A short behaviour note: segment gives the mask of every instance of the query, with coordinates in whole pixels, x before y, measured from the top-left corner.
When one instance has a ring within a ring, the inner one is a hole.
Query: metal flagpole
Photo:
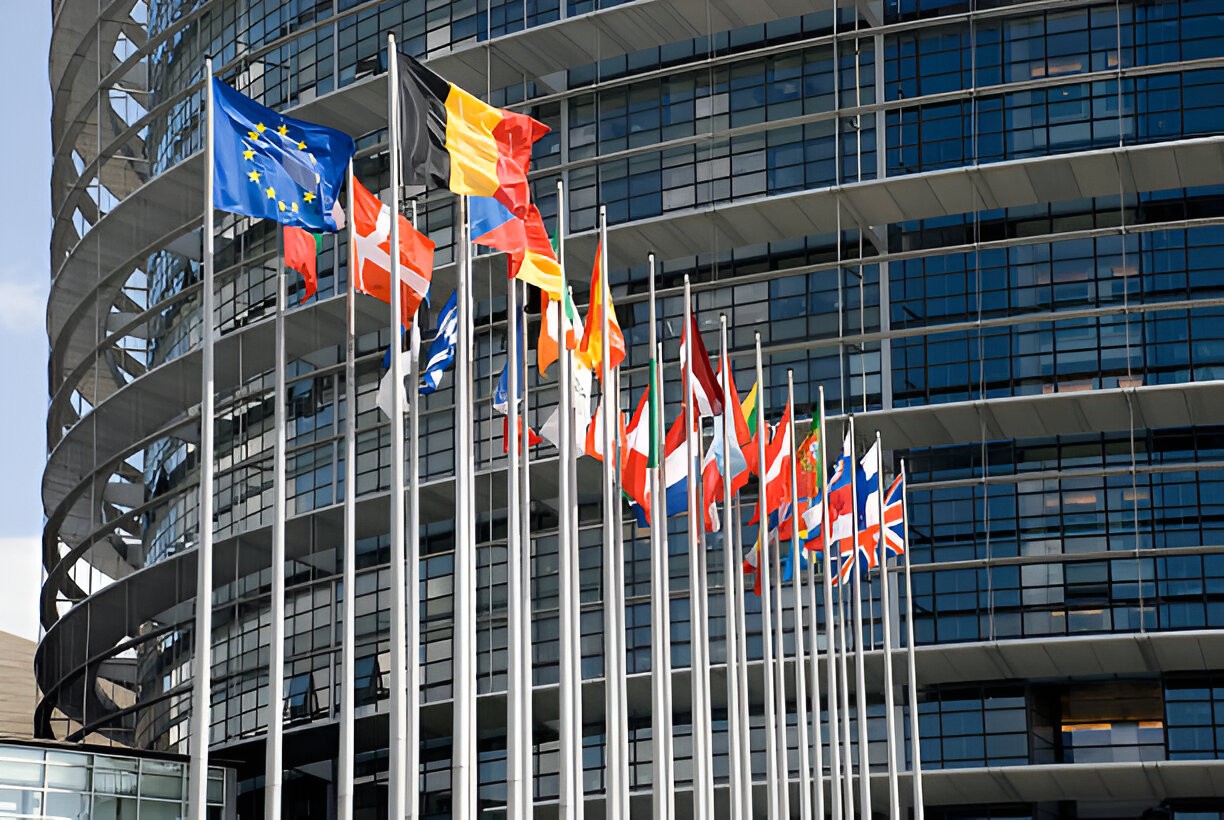
[[[825,412],[824,390],[823,385],[818,388],[819,416],[819,472],[821,479],[821,530],[823,547],[821,561],[826,641],[826,676],[830,769],[830,805],[832,820],[841,820],[843,807],[842,761],[841,754],[838,695],[839,691],[836,618],[833,606],[832,586],[833,548],[828,500],[829,480],[826,448],[827,430]],[[816,719],[819,740],[819,712],[817,706]]]
[[[750,791],[750,777],[745,776],[745,759],[741,753],[741,735],[748,727],[740,722],[739,704],[741,697],[739,686],[739,621],[738,602],[735,590],[737,585],[742,589],[739,558],[734,549],[734,542],[732,511],[732,479],[730,465],[730,436],[734,434],[733,425],[730,359],[727,352],[727,318],[725,313],[720,315],[720,367],[722,375],[723,408],[721,437],[724,522],[723,529],[724,588],[727,705],[729,770],[729,806],[731,820],[748,820],[750,813],[745,811],[744,790]]]
[[[652,713],[651,727],[653,752],[652,803],[654,820],[670,820],[674,815],[674,794],[669,777],[672,771],[670,755],[671,702],[668,696],[671,671],[669,637],[669,567],[666,523],[663,517],[663,458],[659,451],[663,446],[661,402],[662,383],[658,355],[655,285],[655,258],[652,252],[648,257],[649,279],[649,307],[650,383],[648,389],[653,392],[648,401],[651,446],[649,455],[656,465],[649,468],[651,555],[651,667]]]
[[[524,747],[523,774],[526,779],[523,785],[521,803],[524,809],[524,818],[531,818],[534,794],[533,679],[532,650],[532,547],[530,513],[531,503],[529,417],[529,391],[526,376],[526,343],[521,348],[521,362],[523,405],[521,428],[523,444],[520,460],[521,477],[520,482],[522,509],[520,513],[521,587],[523,603],[519,610],[522,638],[524,642],[523,672],[524,678],[521,694],[521,722]],[[527,304],[528,288],[525,282],[522,290],[523,304]]]
[[[601,387],[600,418],[604,464],[602,479],[603,502],[603,567],[605,638],[605,694],[607,759],[606,816],[612,818],[628,816],[626,722],[621,710],[621,689],[625,686],[624,634],[619,626],[623,617],[618,608],[619,563],[624,560],[616,545],[616,533],[620,526],[620,504],[615,492],[614,479],[619,463],[619,449],[615,409],[615,392],[610,364],[609,287],[607,283],[609,251],[607,241],[606,206],[599,207],[600,256],[599,284],[603,307],[600,318],[602,343],[599,375]],[[597,296],[593,292],[589,297],[592,304]]]
[[[213,74],[211,57],[205,59],[205,174],[203,228],[203,275],[201,305],[201,378],[200,443],[198,453],[200,476],[199,531],[197,551],[197,585],[195,601],[195,628],[191,724],[191,754],[189,762],[189,819],[205,820],[207,813],[207,790],[211,704],[212,561],[213,540],[214,400],[214,211],[214,108],[212,84]]]
[[[851,559],[854,563],[851,576],[853,597],[854,643],[856,683],[856,720],[859,749],[859,779],[861,812],[863,817],[871,817],[872,805],[870,789],[870,763],[866,696],[862,604],[862,583],[867,573],[860,573],[857,541],[859,536],[857,509],[858,500],[857,475],[857,466],[853,457],[850,464],[852,493],[854,498],[852,555]],[[853,427],[854,421],[852,416],[848,420],[851,442],[854,442]]]
[[[420,693],[422,673],[420,662],[421,631],[420,626],[420,518],[419,513],[420,397],[420,338],[419,323],[414,318],[411,331],[407,381],[412,387],[413,393],[408,412],[408,487],[406,564],[405,573],[406,607],[406,677],[406,747],[404,768],[407,792],[406,818],[417,818],[420,812],[419,783],[421,734],[420,717]],[[412,225],[417,226],[417,203],[414,198],[411,203]]]
[[[560,338],[558,427],[559,451],[558,467],[559,517],[558,549],[559,601],[559,673],[560,765],[559,811],[562,817],[575,817],[581,810],[581,743],[580,692],[575,685],[575,667],[581,662],[575,651],[575,581],[576,543],[571,540],[576,512],[570,505],[569,493],[573,466],[573,449],[572,354],[567,345],[565,329],[566,310],[564,281],[565,213],[564,183],[560,178],[557,182],[557,210],[558,258],[561,264],[563,282],[559,310],[559,334]]]
[[[346,223],[349,231],[346,293],[345,396],[346,413],[344,432],[344,513],[342,579],[344,606],[342,626],[342,658],[337,797],[338,801],[337,820],[352,820],[354,813],[355,715],[355,629],[356,519],[355,514],[357,393],[355,367],[355,272],[352,236],[353,227],[353,164],[350,158],[346,175],[347,203]]]
[[[669,515],[666,500],[666,430],[663,405],[664,387],[663,342],[658,342],[656,348],[655,366],[656,380],[658,387],[655,411],[659,464],[655,477],[657,493],[652,496],[657,506],[655,516],[663,558],[661,591],[663,604],[662,639],[661,643],[664,662],[663,687],[665,728],[663,732],[665,781],[667,785],[667,801],[669,816],[676,817],[675,796],[676,783],[675,770],[673,663],[670,614],[670,543],[667,523]]]
[[[911,764],[913,795],[913,820],[924,820],[923,790],[916,674],[913,597],[910,568],[910,554],[911,548],[908,526],[908,480],[905,463],[903,459],[900,466],[903,479],[902,506],[903,534],[904,553],[903,553],[907,616],[907,654],[911,747],[912,760]]]
[[[472,409],[473,358],[471,258],[467,196],[460,196],[457,203],[457,226],[459,234],[456,250],[457,294],[457,340],[455,382],[456,418],[456,504],[454,572],[454,628],[452,646],[454,673],[454,691],[452,725],[452,806],[455,817],[476,818],[476,712],[475,533],[473,428]]]
[[[523,621],[520,608],[527,604],[522,592],[522,570],[520,504],[520,453],[527,445],[519,415],[519,378],[520,372],[518,282],[507,278],[507,364],[508,374],[507,427],[508,431],[506,556],[507,564],[508,679],[507,688],[507,817],[521,820],[527,816],[529,809],[524,799],[527,786],[525,762],[531,751],[523,725],[523,690],[531,687],[524,674],[526,656],[523,639]]]
[[[391,408],[390,419],[391,471],[390,494],[390,667],[388,785],[388,817],[400,818],[406,815],[408,796],[405,767],[407,749],[406,646],[405,554],[404,396],[401,325],[399,210],[400,206],[400,140],[398,116],[398,56],[393,33],[388,35],[388,122],[390,165],[390,247],[394,250],[389,254],[390,336],[393,354],[390,358]]]
[[[789,723],[791,719],[791,712],[786,702],[786,608],[781,599],[786,588],[782,583],[782,540],[777,538],[775,530],[774,565],[770,566],[771,599],[774,604],[774,637],[776,649],[774,657],[774,699],[777,706],[777,752],[778,792],[778,805],[784,818],[791,816],[791,741],[789,737]],[[777,435],[782,436],[782,422],[778,420]],[[766,475],[763,467],[760,475]]]
[[[711,817],[713,800],[713,781],[709,743],[704,731],[709,719],[709,704],[700,677],[708,675],[708,665],[700,637],[705,617],[699,576],[706,570],[697,531],[705,524],[702,511],[698,509],[697,474],[693,455],[697,447],[694,440],[695,413],[693,403],[693,327],[690,282],[687,274],[684,279],[684,293],[683,330],[685,342],[684,368],[682,376],[684,400],[683,405],[686,445],[686,496],[688,517],[687,530],[689,570],[690,640],[691,725],[693,749],[693,811],[695,817]]]
[[[884,652],[884,699],[886,728],[890,817],[900,817],[898,776],[896,755],[897,745],[893,695],[892,632],[890,577],[885,539],[884,497],[886,487],[884,479],[880,432],[876,431],[879,528],[878,548],[878,559],[880,564],[882,621]]]
[[[735,625],[737,636],[737,655],[736,659],[739,701],[737,705],[740,730],[740,753],[741,765],[745,778],[743,782],[741,798],[741,811],[744,818],[752,818],[754,811],[750,711],[748,677],[746,618],[746,595],[742,573],[743,548],[740,500],[736,497],[732,520],[733,528],[734,553],[737,557],[736,580],[734,589]]]
[[[266,727],[264,817],[270,820],[277,820],[281,817],[283,774],[283,730],[285,607],[286,427],[286,392],[284,320],[284,309],[287,287],[283,264],[283,226],[277,222],[275,237],[277,243],[276,310],[274,321],[274,393],[273,520],[271,554],[271,587],[268,698]]]
[[[779,786],[782,776],[777,761],[778,739],[776,692],[773,683],[774,675],[772,589],[768,543],[767,472],[765,439],[768,435],[768,427],[764,414],[766,399],[766,389],[764,384],[760,332],[755,333],[755,364],[758,394],[756,407],[758,460],[758,536],[757,573],[760,578],[763,657],[763,686],[765,702],[766,756],[766,777],[767,817],[774,820],[780,816],[781,792]]]
[[[777,769],[779,777],[779,808],[781,817],[790,818],[789,767],[789,710],[786,694],[786,655],[782,571],[781,566],[782,545],[775,530],[765,530],[774,534],[774,551],[770,570],[773,630],[776,648],[772,676],[778,715],[777,724]],[[778,435],[783,435],[781,421],[778,426]],[[762,524],[767,526],[766,516],[762,516]],[[764,467],[761,474],[766,475]]]
[[[817,623],[818,601],[817,597],[818,567],[816,555],[808,555],[809,569],[807,576],[808,609],[811,619],[808,649],[809,674],[812,683],[810,693],[810,712],[812,724],[810,738],[814,793],[814,815],[823,820],[825,812],[824,767],[821,713],[821,689],[819,675],[819,637],[820,631]]]
[[[788,404],[791,408],[789,455],[790,461],[792,577],[794,598],[793,605],[795,625],[795,695],[797,718],[800,784],[799,799],[801,818],[811,817],[812,780],[810,768],[805,657],[803,604],[802,589],[803,574],[800,569],[801,559],[800,555],[797,462],[794,400],[793,371],[788,369]],[[823,796],[817,801],[821,808],[818,816],[823,817]]]
[[[841,746],[843,774],[843,807],[846,820],[854,820],[854,790],[853,741],[849,700],[849,636],[847,626],[845,593],[846,589],[845,583],[839,583],[837,596],[839,645],[837,663],[839,675],[839,687],[841,718]]]
[[[617,733],[621,740],[619,801],[624,810],[623,816],[627,816],[630,808],[629,784],[628,719],[627,689],[625,580],[624,573],[624,528],[621,511],[622,486],[620,466],[625,456],[622,451],[620,397],[620,371],[616,370],[611,375],[612,380],[610,417],[615,426],[611,434],[615,447],[617,469],[613,470],[614,478],[612,487],[615,515],[614,542],[614,591],[616,620],[613,626],[617,648],[617,653],[620,676],[615,690],[617,697]]]

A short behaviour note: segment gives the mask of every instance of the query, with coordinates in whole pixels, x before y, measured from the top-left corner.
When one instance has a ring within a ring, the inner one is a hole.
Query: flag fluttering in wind
[[[389,304],[391,298],[390,283],[390,243],[391,209],[370,192],[355,177],[351,180],[353,199],[353,223],[352,228],[354,288]],[[401,322],[404,328],[409,328],[421,301],[427,298],[433,271],[434,243],[416,229],[406,217],[399,215],[399,259]]]
[[[720,413],[714,417],[714,434],[711,445],[702,461],[702,480],[705,497],[718,500],[724,496],[723,484],[724,476],[730,475],[732,496],[736,494],[749,482],[750,472],[745,448],[752,440],[756,422],[755,412],[756,386],[741,404],[728,359],[720,364],[718,379],[730,378],[729,390],[732,404],[730,411],[733,428],[728,435],[729,457],[723,457],[723,436],[724,414]],[[713,521],[706,521],[707,531],[712,531]]]
[[[284,226],[283,231],[283,253],[285,266],[298,272],[303,276],[305,285],[300,301],[304,302],[317,293],[317,256],[321,242],[321,236],[294,226]]]
[[[429,354],[422,372],[422,383],[419,389],[421,394],[431,394],[439,388],[443,374],[455,361],[458,325],[457,292],[452,292],[439,317],[437,330],[430,347]]]
[[[288,117],[258,103],[213,77],[214,122],[213,139],[215,184],[213,202],[217,209],[319,232],[336,232],[341,226],[337,196],[343,183],[349,161],[355,152],[354,139],[337,130]]]
[[[590,300],[585,328],[577,352],[577,357],[598,376],[606,343],[609,370],[616,369],[626,358],[625,340],[617,318],[610,290],[601,274],[601,264],[602,246],[597,246],[591,281]],[[603,313],[607,310],[608,340],[603,339]]]
[[[474,197],[469,200],[469,219],[472,239],[474,243],[505,252],[509,256],[510,277],[519,279],[535,286],[555,297],[559,298],[563,286],[561,269],[539,212],[534,205],[526,204],[521,216],[517,216],[499,200],[489,197]]]
[[[493,107],[438,75],[402,51],[398,56],[403,179],[405,184],[435,185],[448,188],[456,194],[478,197],[494,197],[520,217],[529,205],[529,192],[526,179],[532,144],[550,130],[546,126],[525,115]]]
[[[648,514],[650,503],[649,481],[647,477],[652,439],[650,432],[653,403],[650,389],[644,391],[626,431],[625,445],[622,451],[621,463],[623,492],[636,504],[642,515]]]
[[[508,404],[511,399],[516,403],[521,400],[524,388],[523,362],[525,345],[525,323],[523,311],[519,311],[518,315],[514,320],[518,324],[517,343],[517,348],[514,352],[507,350],[507,356],[498,382],[495,389],[492,402],[494,410],[504,415],[508,412]],[[517,395],[509,398],[509,374],[511,366],[517,369]]]
[[[603,423],[603,396],[600,403],[586,430],[586,435],[583,447],[584,453],[601,462],[605,462]],[[623,413],[619,415],[617,432],[619,452],[624,453],[626,449],[626,440],[627,432]]]
[[[904,503],[905,485],[905,479],[903,474],[898,474],[886,492],[884,500],[884,541],[886,557],[895,557],[903,555],[907,548],[905,541]]]
[[[541,377],[546,376],[548,368],[558,359],[561,342],[561,300],[551,298],[547,291],[541,290],[541,325],[537,343],[537,367]],[[577,345],[578,334],[574,328],[581,325],[573,300],[567,289],[564,298],[564,343],[567,350],[574,350]]]
[[[693,378],[692,392],[699,417],[706,418],[716,416],[722,412],[723,404],[723,393],[717,376],[710,363],[710,359],[698,328],[695,313],[690,316],[690,325],[682,330],[682,341],[680,351],[681,372],[686,373],[686,363],[689,347],[693,350],[692,374]]]
[[[857,536],[840,540],[840,558],[837,583],[845,583],[856,577],[861,579],[870,570],[878,566],[879,504],[880,480],[879,482],[877,443],[873,445],[855,468],[856,472],[854,490],[854,514],[857,519]]]
[[[793,457],[792,440],[792,407],[788,404],[780,421],[773,429],[773,433],[766,445],[766,466],[765,475],[766,497],[765,513],[771,514],[780,510],[783,505],[791,502],[790,473],[790,464]]]

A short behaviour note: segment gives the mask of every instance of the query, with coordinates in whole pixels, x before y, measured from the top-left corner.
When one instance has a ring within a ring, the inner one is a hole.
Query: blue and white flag
[[[496,411],[504,415],[508,413],[508,374],[512,361],[517,369],[518,380],[517,385],[517,394],[514,399],[517,403],[522,397],[524,385],[524,374],[523,369],[525,325],[523,312],[520,310],[517,317],[517,349],[512,356],[509,352],[493,396],[493,406]]]
[[[383,366],[386,370],[380,381],[378,390],[376,394],[376,405],[387,418],[391,417],[392,402],[391,391],[392,387],[391,372],[391,357],[392,349],[389,345],[384,355]],[[414,323],[411,332],[410,347],[409,351],[400,351],[401,367],[402,373],[407,376],[412,358],[419,361],[420,343],[419,326]],[[403,409],[406,414],[409,410],[409,391],[406,385],[403,395]],[[401,333],[401,347],[403,333]]]
[[[444,307],[438,321],[438,328],[430,348],[422,374],[421,394],[434,393],[439,387],[443,374],[454,362],[457,343],[458,318],[457,309],[457,292],[451,295]]]

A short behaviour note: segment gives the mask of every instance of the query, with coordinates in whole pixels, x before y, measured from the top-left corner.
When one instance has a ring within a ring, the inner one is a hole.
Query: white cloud
[[[0,630],[32,640],[38,640],[38,602],[41,583],[40,559],[41,541],[39,537],[22,538],[0,538],[0,561],[6,569],[0,575]]]
[[[15,276],[6,275],[0,278],[0,330],[15,333],[27,333],[42,332],[45,327],[46,296],[47,284],[42,281],[17,281]]]

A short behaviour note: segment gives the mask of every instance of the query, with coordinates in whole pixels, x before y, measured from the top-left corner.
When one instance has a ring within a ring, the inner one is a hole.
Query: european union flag
[[[341,131],[286,117],[252,100],[213,77],[214,118],[214,206],[218,209],[310,230],[334,232],[340,229],[332,212],[355,146],[353,139]]]

